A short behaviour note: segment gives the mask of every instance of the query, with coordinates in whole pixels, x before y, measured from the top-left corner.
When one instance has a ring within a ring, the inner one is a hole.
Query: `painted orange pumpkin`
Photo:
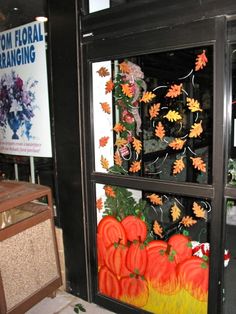
[[[149,292],[147,282],[144,278],[132,274],[128,277],[125,277],[121,279],[120,283],[121,287],[121,300],[122,300],[133,305],[138,307],[142,307],[146,305],[148,300],[149,294]]]
[[[196,256],[192,256],[191,258],[179,264],[178,263],[177,271],[181,286],[191,294],[192,296],[200,301],[207,301],[208,293],[209,270],[209,267],[208,262],[205,261],[201,258]]]
[[[169,238],[168,243],[172,248],[175,252],[175,259],[176,263],[180,263],[185,260],[191,257],[192,255],[192,247],[190,239],[186,236],[182,234],[174,234]]]
[[[165,241],[159,240],[152,240],[147,246],[147,253],[148,261],[146,270],[145,275],[146,278],[151,284],[159,293],[166,294],[175,294],[179,289],[179,284],[176,269],[176,262],[174,256],[174,252],[171,248]]]
[[[99,269],[105,264],[106,248],[104,244],[103,240],[100,234],[97,233],[97,253],[98,265],[98,269]]]
[[[147,227],[145,222],[139,218],[133,215],[129,215],[122,220],[121,223],[126,231],[127,239],[132,242],[136,240],[141,241],[139,242],[144,242],[147,236]]]
[[[126,262],[127,267],[130,271],[131,272],[138,275],[144,275],[146,269],[147,261],[147,253],[146,248],[144,244],[137,241],[135,242],[133,242],[130,246],[127,253]]]
[[[98,275],[99,291],[100,293],[108,296],[114,298],[118,299],[120,296],[121,292],[120,283],[119,281],[113,273],[105,266],[103,266],[100,270]]]
[[[112,244],[107,250],[105,257],[105,261],[106,265],[114,274],[118,276],[118,277],[129,276],[130,272],[127,268],[126,265],[126,258],[128,250],[128,247],[121,244]]]
[[[107,216],[103,218],[102,218],[98,225],[97,230],[98,234],[100,235],[103,240],[105,247],[107,248],[111,246],[111,244],[118,243],[126,245],[127,241],[126,233],[125,232],[124,228],[120,222],[112,216]]]

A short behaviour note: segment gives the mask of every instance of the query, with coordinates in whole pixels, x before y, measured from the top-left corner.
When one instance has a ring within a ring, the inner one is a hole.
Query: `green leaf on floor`
[[[75,313],[86,312],[86,310],[83,305],[79,303],[80,304],[76,304],[74,307],[74,311]]]

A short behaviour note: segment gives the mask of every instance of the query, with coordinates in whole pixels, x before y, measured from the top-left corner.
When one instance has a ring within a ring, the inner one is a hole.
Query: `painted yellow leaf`
[[[183,161],[183,156],[182,158],[175,160],[173,167],[173,173],[174,175],[180,173],[185,167],[185,165]]]
[[[183,140],[179,138],[175,138],[174,140],[169,143],[169,145],[172,149],[177,150],[181,150],[183,147],[186,141],[187,140]]]
[[[121,83],[122,89],[123,94],[130,98],[133,97],[133,91],[129,84],[122,84]]]
[[[203,111],[200,107],[200,103],[196,100],[192,98],[188,98],[187,96],[187,105],[190,111],[192,112]]]
[[[139,155],[142,149],[142,142],[134,137],[133,136],[133,140],[132,144],[135,150]]]
[[[155,220],[153,225],[153,229],[154,233],[160,237],[161,238],[163,238],[163,229],[157,221]]]
[[[202,157],[190,157],[191,160],[192,158],[192,163],[195,169],[198,169],[199,171],[206,172],[206,166],[205,162],[200,158]]]
[[[96,207],[100,212],[103,208],[103,203],[102,198],[100,198],[96,200]]]
[[[126,145],[127,144],[127,140],[123,138],[119,137],[121,138],[117,138],[115,144],[118,148]]]
[[[165,130],[163,124],[160,122],[159,121],[155,129],[155,136],[159,137],[161,140],[165,137]]]
[[[129,171],[134,173],[138,172],[141,168],[141,161],[134,161],[133,163],[132,161],[131,167],[130,165]]]
[[[124,131],[125,129],[125,128],[122,124],[118,123],[116,123],[113,129],[116,133],[119,133]]]
[[[107,186],[103,186],[105,187],[103,188],[107,197],[110,197],[115,198],[116,197],[116,193],[115,192],[111,186],[105,185]]]
[[[172,220],[175,221],[179,219],[181,214],[181,210],[180,209],[176,204],[175,202],[174,204],[171,208],[171,209],[170,213],[171,211]]]
[[[118,151],[114,154],[114,162],[116,165],[121,166],[122,164],[122,159]]]
[[[101,156],[101,160],[100,160],[102,167],[103,168],[107,170],[109,169],[109,162],[105,157]]]
[[[179,85],[175,85],[177,84],[171,85],[171,86],[168,91],[166,95],[168,97],[174,98],[180,95],[182,91],[182,83]]]
[[[156,97],[156,95],[154,93],[150,92],[144,92],[142,98],[141,97],[140,102],[143,101],[141,102],[147,103],[151,101],[152,99]]]
[[[168,121],[173,122],[177,121],[182,119],[182,118],[178,112],[173,110],[169,110],[168,113],[163,117],[168,119]]]
[[[195,202],[194,201],[192,209],[196,217],[201,218],[207,219],[206,218],[206,212],[200,205]]]
[[[124,73],[128,73],[126,74],[130,73],[130,69],[128,64],[126,63],[128,62],[123,61],[125,62],[120,63],[119,66],[121,72]]]
[[[180,224],[184,225],[186,227],[190,227],[197,223],[196,219],[195,221],[191,216],[184,216],[181,221]]]
[[[108,114],[112,113],[111,112],[111,109],[109,104],[106,102],[102,102],[104,103],[100,103],[103,111]]]
[[[161,205],[163,204],[162,200],[160,196],[154,193],[152,194],[147,196],[148,200],[149,198],[152,204],[153,203],[155,205]]]
[[[158,116],[159,115],[160,107],[160,103],[158,103],[153,105],[152,105],[149,110],[150,118],[150,120]]]
[[[203,131],[202,124],[202,120],[198,123],[194,123],[191,127],[191,129],[189,135],[190,138],[195,138],[199,136],[200,136],[200,135]]]

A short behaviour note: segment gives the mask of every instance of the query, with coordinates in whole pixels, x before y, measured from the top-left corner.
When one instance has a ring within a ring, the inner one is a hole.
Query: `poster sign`
[[[0,153],[16,155],[43,157],[52,157],[49,110],[48,87],[47,75],[46,52],[44,24],[39,22],[33,22],[0,33]]]

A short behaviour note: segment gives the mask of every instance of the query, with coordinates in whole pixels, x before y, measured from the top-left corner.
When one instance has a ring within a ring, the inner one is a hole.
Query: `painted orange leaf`
[[[153,229],[154,233],[160,237],[161,238],[163,238],[163,229],[157,221],[155,220],[153,225]]]
[[[184,216],[181,221],[180,223],[186,227],[190,227],[197,223],[196,219],[195,221],[191,216]]]
[[[107,170],[109,169],[109,162],[105,157],[101,156],[101,160],[100,160],[102,167],[103,168]]]
[[[177,111],[171,110],[167,111],[169,112],[163,117],[168,119],[168,121],[172,122],[177,121],[182,119],[182,118]]]
[[[111,112],[111,109],[109,104],[106,102],[102,102],[104,103],[100,103],[103,111],[108,114],[112,113]]]
[[[207,219],[206,218],[206,212],[200,205],[195,202],[193,204],[193,208],[192,208],[194,213],[196,217],[201,218]]]
[[[96,207],[99,211],[103,209],[103,203],[102,198],[100,198],[96,200]]]
[[[161,205],[163,204],[162,200],[160,196],[154,193],[146,197],[149,199],[150,199],[151,203],[153,203],[155,205]]]
[[[127,144],[127,140],[121,137],[119,138],[117,138],[115,144],[118,148],[126,145]]]
[[[126,63],[128,62],[123,62],[119,64],[120,71],[123,73],[128,73],[126,74],[130,73],[130,69],[128,64]]]
[[[187,140],[183,140],[179,138],[175,138],[172,142],[169,143],[169,145],[172,149],[177,150],[181,150],[183,147],[186,141]]]
[[[152,99],[156,97],[156,95],[154,93],[150,92],[144,92],[142,98],[141,97],[140,102],[143,101],[141,102],[147,103],[151,101]]]
[[[152,105],[149,110],[150,118],[150,120],[158,116],[159,115],[160,107],[160,103],[158,103],[153,105]]]
[[[109,138],[109,136],[105,136],[99,139],[99,147],[105,147],[107,145]]]
[[[98,76],[105,77],[110,75],[110,74],[107,68],[103,67],[102,67],[96,72],[100,75]]]
[[[160,122],[159,121],[155,129],[155,136],[159,137],[161,140],[165,137],[165,130],[163,124]]]
[[[114,154],[114,162],[116,165],[121,166],[122,164],[122,159],[118,151]]]
[[[135,150],[139,155],[142,149],[142,142],[134,137],[133,136],[133,140],[132,144]]]
[[[192,163],[195,169],[198,169],[199,171],[206,172],[206,165],[202,159],[200,158],[202,157],[190,157],[191,160],[192,158]]]
[[[190,111],[193,112],[202,111],[202,109],[200,107],[200,103],[196,100],[192,98],[187,97],[187,105]]]
[[[207,62],[208,62],[208,60],[205,53],[207,52],[204,49],[203,52],[201,54],[197,55],[196,61],[195,64],[195,71],[197,71],[204,68],[202,67],[205,67]]]
[[[110,80],[106,82],[105,87],[105,92],[106,94],[111,92],[112,91],[114,87],[114,82],[113,84],[112,80]]]
[[[202,124],[202,120],[198,123],[194,123],[191,127],[191,129],[189,135],[190,138],[195,138],[199,136],[200,136],[200,135],[203,131]]]
[[[104,186],[104,190],[107,197],[111,197],[115,198],[116,197],[116,193],[115,192],[111,186],[106,186],[108,185]]]
[[[130,98],[133,96],[133,91],[129,84],[121,84],[122,88],[122,90],[123,94]]]
[[[171,211],[172,220],[175,221],[179,219],[181,214],[181,210],[180,209],[176,204],[175,202],[174,204],[171,208],[171,209],[170,213]]]
[[[122,132],[126,129],[125,128],[122,124],[118,123],[116,123],[113,129],[116,133]]]
[[[173,168],[173,174],[177,174],[181,172],[185,167],[185,165],[183,161],[183,156],[182,158],[175,160]]]
[[[171,85],[171,86],[168,91],[166,95],[168,97],[174,98],[180,95],[182,91],[182,83],[179,85],[175,85],[177,84]]]
[[[133,163],[132,161],[131,167],[130,165],[129,171],[134,173],[139,171],[141,168],[141,161],[134,161]]]

